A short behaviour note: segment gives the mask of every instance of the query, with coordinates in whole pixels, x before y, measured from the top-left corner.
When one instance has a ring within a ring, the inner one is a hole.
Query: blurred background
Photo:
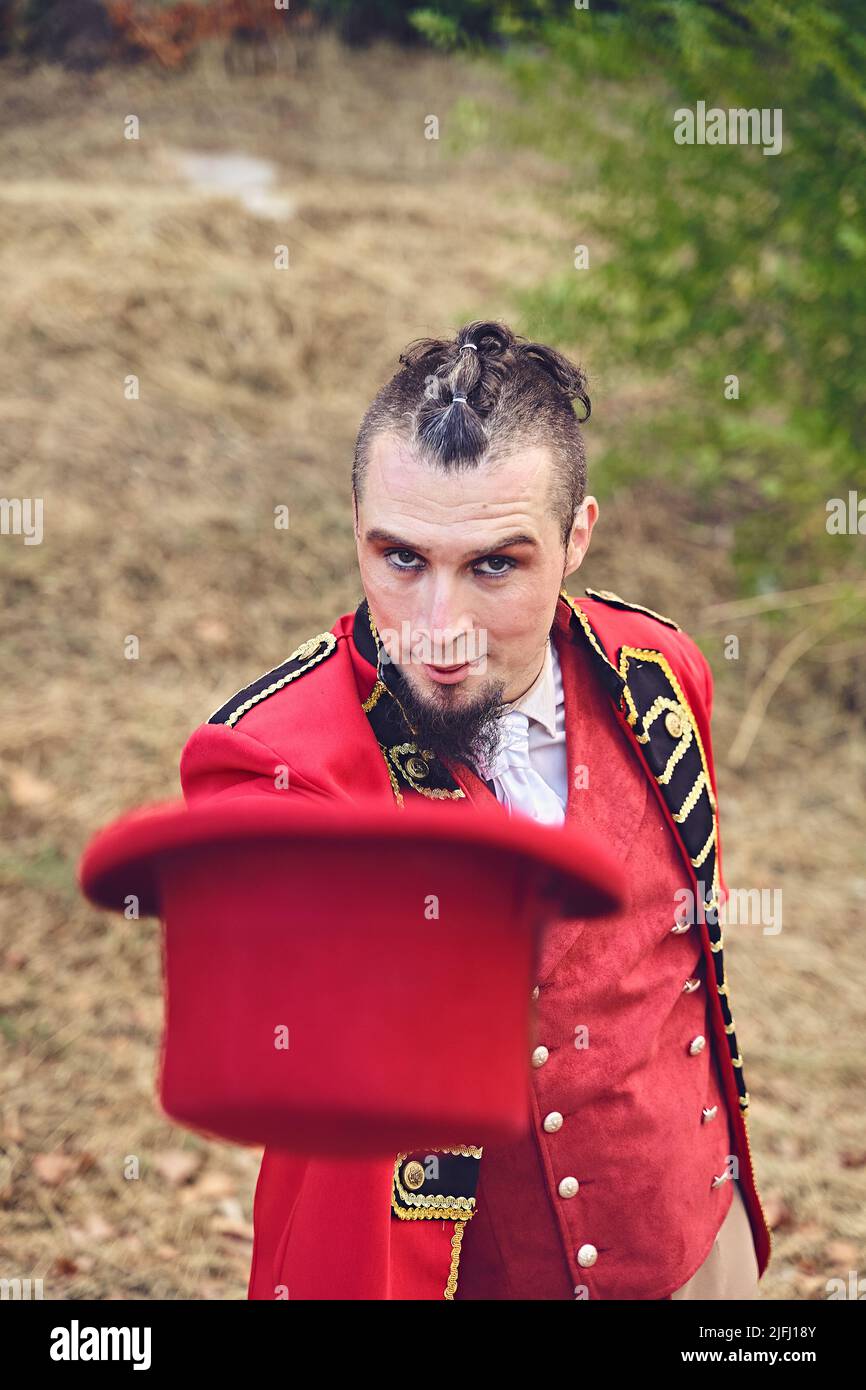
[[[169,1124],[153,1100],[162,1007],[157,926],[98,914],[78,898],[74,866],[89,834],[131,804],[178,794],[177,758],[188,733],[228,697],[360,601],[351,528],[350,461],[359,418],[410,339],[490,317],[573,355],[588,370],[593,409],[586,433],[591,485],[603,508],[587,563],[568,588],[603,587],[671,616],[697,639],[715,671],[714,734],[727,882],[783,892],[783,929],[728,928],[726,960],[751,1096],[750,1130],[759,1188],[776,1237],[762,1298],[826,1299],[829,1279],[863,1270],[866,1250],[862,941],[866,673],[863,450],[866,431],[866,15],[857,0],[803,0],[788,13],[772,0],[595,3],[446,0],[425,6],[331,0],[279,9],[269,0],[0,0],[0,489],[5,499],[44,499],[42,543],[29,545],[7,506],[0,538],[4,655],[0,741],[1,920],[0,1276],[43,1278],[46,1298],[244,1298],[258,1153],[204,1141]],[[674,143],[674,111],[706,106],[782,109],[784,149]]]

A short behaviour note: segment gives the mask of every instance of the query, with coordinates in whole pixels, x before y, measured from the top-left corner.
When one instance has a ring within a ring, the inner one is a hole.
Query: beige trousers
[[[690,1280],[670,1296],[672,1300],[746,1300],[756,1298],[758,1289],[758,1268],[749,1220],[737,1181],[733,1179],[734,1193],[730,1208],[708,1256]]]

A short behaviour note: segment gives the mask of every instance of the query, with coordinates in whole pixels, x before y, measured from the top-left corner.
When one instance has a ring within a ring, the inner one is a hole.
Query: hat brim
[[[461,808],[457,814],[443,814],[442,806],[407,800],[402,813],[376,802],[291,803],[276,793],[272,796],[238,796],[191,807],[176,801],[142,807],[121,817],[95,835],[79,862],[78,880],[85,897],[98,906],[122,912],[131,895],[137,899],[137,915],[160,916],[159,861],[210,845],[214,850],[216,868],[220,846],[282,841],[300,851],[305,843],[331,843],[336,863],[356,855],[371,865],[379,852],[392,856],[400,846],[430,845],[439,851],[450,843],[473,847],[480,856],[507,853],[550,872],[548,886],[563,915],[589,917],[610,913],[622,905],[622,870],[600,837],[586,832],[540,825],[526,816],[508,816],[499,809]]]

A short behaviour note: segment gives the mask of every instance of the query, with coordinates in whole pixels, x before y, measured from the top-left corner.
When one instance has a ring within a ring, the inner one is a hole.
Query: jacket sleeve
[[[224,799],[237,796],[279,794],[285,796],[286,791],[317,799],[325,795],[324,791],[294,769],[283,755],[258,739],[238,729],[230,729],[220,724],[204,724],[195,730],[183,748],[180,761],[180,777],[183,794],[188,804],[196,804],[209,799]]]

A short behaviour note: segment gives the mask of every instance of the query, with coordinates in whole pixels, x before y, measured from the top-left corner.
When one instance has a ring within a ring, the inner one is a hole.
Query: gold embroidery
[[[392,1199],[392,1209],[403,1219],[439,1218],[468,1220],[475,1212],[475,1198],[437,1194],[422,1195],[407,1191],[400,1182],[399,1171],[402,1161],[407,1157],[406,1153],[398,1154],[395,1162],[393,1180],[395,1189],[406,1205],[417,1210],[411,1213],[402,1212]]]
[[[431,799],[456,799],[465,798],[465,793],[462,789],[432,788],[419,785],[417,769],[413,774],[412,767],[417,759],[432,759],[434,755],[427,750],[419,750],[416,744],[411,742],[393,746],[386,750],[388,758],[393,765],[406,779],[412,788],[420,794]],[[400,761],[401,755],[405,761]],[[427,775],[429,768],[423,775]]]

